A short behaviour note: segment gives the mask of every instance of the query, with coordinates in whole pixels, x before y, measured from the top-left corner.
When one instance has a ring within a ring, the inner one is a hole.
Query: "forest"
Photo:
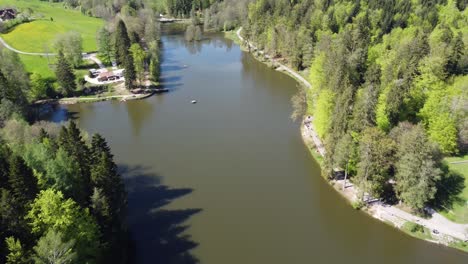
[[[420,211],[427,205],[440,203],[447,194],[446,185],[453,179],[442,157],[465,154],[468,149],[468,118],[467,114],[468,84],[468,55],[466,45],[468,38],[468,18],[465,0],[362,0],[358,1],[338,0],[245,0],[216,3],[205,11],[205,27],[221,30],[229,30],[243,26],[243,36],[277,60],[288,64],[309,79],[313,89],[306,91],[307,108],[303,111],[314,118],[313,125],[326,147],[323,172],[326,177],[333,177],[333,169],[340,168],[360,187],[362,199],[366,193],[376,198],[402,201],[416,211]]]
[[[56,83],[37,74],[28,74],[18,54],[4,48],[0,49],[0,263],[132,263],[132,244],[126,222],[127,201],[126,192],[111,151],[105,139],[99,134],[89,135],[79,129],[72,120],[67,126],[45,122],[37,122],[38,107],[33,105],[37,99],[77,95],[81,83],[74,73],[74,68],[82,65],[80,36],[72,32],[57,39],[58,53],[55,63]],[[148,70],[151,77],[156,81],[159,76],[159,24],[155,19],[155,12],[138,5],[130,14],[114,17],[97,33],[99,55],[124,66],[129,77],[128,89],[141,82],[143,71]]]
[[[455,182],[458,192],[465,187],[444,161],[445,157],[468,154],[468,56],[466,44],[468,40],[467,0],[226,0],[222,1],[194,0],[133,0],[113,1],[63,0],[66,8],[79,8],[84,15],[105,18],[106,24],[97,34],[99,58],[108,63],[114,60],[126,69],[127,89],[142,82],[147,70],[156,82],[159,78],[159,25],[156,21],[160,12],[180,18],[203,17],[204,30],[225,31],[242,27],[242,35],[277,60],[290,66],[310,80],[313,88],[300,92],[296,99],[307,102],[300,115],[312,116],[315,129],[325,144],[326,152],[322,166],[323,175],[331,180],[339,169],[359,188],[362,201],[368,196],[393,203],[402,202],[415,212],[421,213],[427,205],[438,208],[450,206],[451,187]],[[125,221],[126,193],[108,144],[101,135],[88,136],[71,121],[66,127],[42,122],[28,124],[34,114],[30,106],[36,99],[74,95],[80,84],[72,70],[81,64],[69,42],[77,36],[65,36],[57,59],[56,77],[59,88],[40,76],[28,74],[18,55],[5,49],[0,52],[0,239],[0,263],[48,263],[52,257],[57,263],[127,263],[131,258],[131,245]]]
[[[65,126],[42,122],[30,125],[20,119],[12,119],[3,124],[0,152],[0,262],[6,263],[127,263],[130,256],[130,242],[125,220],[126,208],[126,193],[110,149],[104,138],[97,133],[90,138],[72,122]]]

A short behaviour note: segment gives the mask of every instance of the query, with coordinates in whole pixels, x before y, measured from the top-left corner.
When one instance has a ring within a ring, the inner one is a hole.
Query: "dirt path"
[[[55,56],[58,54],[54,53],[42,53],[26,52],[18,50],[10,46],[4,39],[0,37],[0,44],[1,44],[6,48],[16,53],[25,55],[38,56]],[[83,59],[88,59],[86,58],[90,55],[97,54],[95,53],[89,53],[91,54],[86,53],[82,53]]]
[[[291,75],[298,80],[308,88],[311,88],[312,86],[308,81],[299,74],[289,67],[281,63],[274,59],[270,59],[274,62],[280,66],[277,69],[277,70],[282,71],[282,70],[286,71]],[[251,49],[257,50],[263,54],[263,51],[261,51],[254,45],[252,43],[245,40],[244,39],[241,35],[242,27],[236,32],[236,33],[239,39],[243,42],[250,46]]]
[[[148,97],[152,95],[152,93],[149,93],[145,94],[138,94],[116,95],[109,96],[95,97],[88,97],[82,98],[78,97],[64,98],[57,101],[60,104],[72,104],[90,102],[103,101],[120,99],[120,101],[124,102],[126,101],[143,99]]]
[[[42,56],[53,56],[57,54],[51,53],[38,53],[26,52],[18,50],[12,47],[8,44],[6,43],[4,39],[0,37],[0,43],[6,48],[16,53],[25,55]]]
[[[380,219],[390,221],[394,223],[400,220],[407,222],[407,221],[416,223],[421,225],[431,230],[432,231],[436,230],[439,235],[447,235],[458,239],[463,241],[468,239],[468,224],[460,224],[450,221],[438,213],[431,209],[430,208],[431,218],[427,219],[416,216],[399,209],[393,206],[386,205],[380,202],[370,205],[370,209],[374,211],[374,216]],[[433,232],[433,236],[438,235]]]
[[[94,62],[98,65],[100,69],[106,69],[105,65],[102,62],[98,57],[97,59],[97,53],[90,53],[88,54],[83,54],[83,59],[90,60]]]
[[[325,149],[323,144],[314,128],[313,123],[313,118],[309,116],[304,121],[302,132],[304,138],[308,138],[311,139],[321,156],[325,156]],[[305,87],[310,89],[312,86],[310,82],[309,82],[299,74],[289,67],[283,64],[272,58],[269,59],[274,62],[280,66],[276,69],[280,71],[285,71],[291,75],[304,85]],[[264,52],[258,49],[255,45],[250,42],[246,41],[241,35],[242,27],[237,30],[236,34],[240,40],[250,46],[250,48],[259,51],[262,55]]]

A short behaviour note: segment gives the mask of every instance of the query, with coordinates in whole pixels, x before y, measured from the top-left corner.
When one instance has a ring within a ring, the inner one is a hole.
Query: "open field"
[[[96,33],[99,28],[104,25],[104,21],[100,19],[86,16],[75,10],[68,10],[63,8],[61,3],[54,3],[44,2],[37,0],[0,0],[0,6],[12,6],[20,9],[29,8],[33,11],[32,16],[36,18],[42,17],[32,22],[19,25],[9,32],[5,34],[0,35],[10,46],[21,51],[41,53],[48,52],[55,52],[53,45],[57,35],[71,31],[75,31],[80,33],[83,39],[83,50],[86,52],[97,50],[96,37]],[[46,57],[26,55],[20,55],[21,58],[28,72],[35,72],[39,73],[44,77],[49,77],[53,76],[53,72],[48,68],[48,61]],[[50,62],[53,63],[53,57]]]
[[[23,55],[19,55],[24,65],[27,72],[35,73],[39,73],[42,77],[55,77],[55,75],[53,71],[48,65],[48,60],[46,57],[40,56]],[[54,63],[55,61],[54,56],[49,57],[50,63]]]
[[[452,204],[452,209],[441,212],[444,216],[453,221],[461,223],[468,223],[468,162],[464,163],[449,163],[454,162],[464,161],[468,160],[468,155],[461,157],[451,157],[445,159],[448,163],[450,170],[455,172],[464,177],[464,188],[462,192],[458,196],[459,199],[454,200]]]
[[[46,47],[51,50],[55,39],[57,35],[63,33],[71,31],[75,31],[80,33],[83,39],[83,47],[84,51],[94,51],[97,49],[96,42],[96,32],[104,24],[103,20],[86,16],[75,10],[68,10],[63,8],[61,3],[55,3],[43,2],[36,0],[23,0],[19,1],[11,0],[2,0],[0,6],[14,6],[20,9],[27,8],[32,8],[34,17],[44,16],[43,18],[27,23],[22,24],[16,27],[10,32],[1,35],[4,40],[13,47],[19,50],[29,52],[45,52]]]

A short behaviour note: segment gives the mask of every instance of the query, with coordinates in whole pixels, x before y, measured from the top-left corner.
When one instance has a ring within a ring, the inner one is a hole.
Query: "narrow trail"
[[[39,56],[55,56],[58,54],[54,53],[38,53],[21,51],[14,48],[9,45],[4,39],[0,37],[0,44],[1,44],[6,48],[16,53],[24,55]],[[95,54],[94,55],[97,53],[82,53],[83,59],[88,59],[88,56]]]
[[[289,67],[277,61],[276,59],[272,58],[271,59],[272,61],[279,65],[279,67],[277,70],[281,71],[282,70],[286,71],[290,74],[297,79],[308,88],[311,88],[312,86],[308,81],[299,74]],[[255,50],[257,50],[261,53],[263,54],[264,52],[260,50],[254,45],[252,43],[245,40],[244,39],[241,35],[242,27],[236,32],[239,39],[245,43],[247,43],[249,46]]]
[[[100,69],[104,69],[106,68],[105,66],[100,59],[97,58],[97,53],[88,53],[90,54],[83,53],[83,59],[85,59],[90,60],[94,62],[98,65]]]
[[[431,208],[427,208],[431,215],[431,219],[425,219],[404,211],[396,207],[380,202],[376,202],[369,205],[369,213],[374,217],[384,221],[389,221],[399,227],[406,221],[417,223],[431,230],[436,230],[439,234],[438,240],[441,241],[444,239],[442,235],[446,235],[464,241],[468,240],[468,224],[461,224],[453,222],[449,220]],[[309,116],[303,121],[302,134],[306,142],[314,143],[318,151],[322,157],[325,156],[325,149],[316,131],[313,126],[313,118]],[[279,66],[278,70],[282,70],[287,72],[303,84],[309,89],[313,86],[308,81],[292,69],[289,67],[279,62],[270,56],[264,55]],[[350,201],[356,201],[358,192],[357,188],[352,184],[346,182],[346,188],[344,192],[337,190],[341,193]],[[244,39],[241,35],[242,26],[236,33],[240,40],[254,50],[264,54],[264,51],[260,50],[252,43]],[[343,184],[343,180],[336,180],[335,182]],[[464,163],[468,161],[460,161],[452,163]]]
[[[4,39],[0,37],[0,43],[6,48],[16,53],[25,55],[40,56],[53,56],[57,55],[53,53],[38,53],[26,52],[18,50],[12,47],[7,43],[6,43]]]

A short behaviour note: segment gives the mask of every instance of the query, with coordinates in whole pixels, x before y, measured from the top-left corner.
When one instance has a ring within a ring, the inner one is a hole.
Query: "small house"
[[[112,81],[119,80],[120,78],[120,76],[111,71],[107,72],[103,72],[99,74],[97,80],[100,82]]]
[[[6,8],[4,9],[0,9],[0,22],[3,21],[5,21],[15,19],[17,14],[15,10],[10,8]]]

